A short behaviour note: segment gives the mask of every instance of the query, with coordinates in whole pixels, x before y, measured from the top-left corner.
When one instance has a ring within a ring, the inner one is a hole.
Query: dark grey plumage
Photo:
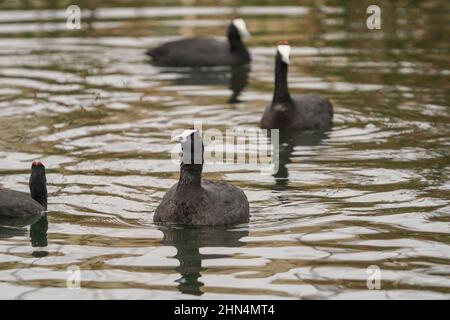
[[[285,102],[273,102],[267,106],[261,121],[261,127],[268,129],[293,129],[304,130],[317,129],[324,130],[328,129],[332,126],[333,110],[331,102],[327,99],[313,95],[295,95],[290,97],[290,100]]]
[[[260,123],[261,128],[270,129],[291,129],[304,130],[317,129],[324,130],[328,129],[332,126],[333,110],[333,106],[329,100],[315,95],[295,95],[291,96],[288,89],[287,77],[288,65],[282,59],[280,52],[278,50],[275,61],[275,85],[273,99],[271,103],[266,108]]]
[[[216,182],[203,180],[201,188],[190,190],[185,193],[182,192],[183,189],[178,187],[178,183],[171,187],[162,200],[155,213],[154,221],[160,223],[175,223],[191,225],[229,225],[247,222],[249,218],[249,207],[247,199],[243,191],[225,182]]]
[[[246,196],[243,191],[236,187],[225,182],[215,182],[201,179],[203,164],[203,146],[201,149],[201,163],[195,164],[194,159],[194,151],[190,152],[188,150],[194,150],[194,139],[201,139],[198,133],[193,133],[182,143],[183,153],[183,161],[180,167],[180,175],[179,182],[170,188],[164,196],[161,202],[155,211],[154,220],[155,223],[167,223],[193,225],[229,225],[248,222],[249,218],[249,204]]]
[[[7,218],[15,218],[26,217],[41,214],[45,209],[42,205],[30,197],[30,195],[20,192],[12,190],[6,189],[0,189],[0,217]]]
[[[31,172],[29,184],[30,190],[30,195],[17,191],[6,189],[0,189],[0,219],[3,221],[17,219],[26,219],[35,216],[40,217],[47,208],[47,193],[45,171],[45,167],[39,162],[33,162]]]
[[[250,62],[250,55],[247,49],[241,40],[241,35],[238,29],[231,23],[228,29],[228,42],[219,41],[211,38],[189,38],[175,41],[164,44],[156,48],[148,50],[147,53],[152,59],[152,63],[156,65],[176,67],[189,67],[208,66],[231,65],[238,65],[245,64]]]

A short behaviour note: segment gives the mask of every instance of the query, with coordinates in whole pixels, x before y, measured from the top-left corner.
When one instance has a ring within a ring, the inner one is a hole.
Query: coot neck
[[[228,30],[228,34],[227,35],[230,46],[230,49],[231,53],[238,54],[248,55],[249,56],[248,52],[245,46],[241,40],[241,36],[238,31],[235,27],[231,25]]]
[[[241,40],[241,38],[239,35],[229,34],[228,35],[228,39],[230,44],[231,52],[234,52],[245,51],[246,49]]]
[[[277,51],[275,66],[275,85],[273,99],[273,104],[278,103],[286,102],[290,102],[291,98],[289,92],[287,78],[288,69],[288,65],[282,61],[280,54]]]
[[[180,170],[180,176],[177,189],[177,192],[182,191],[188,189],[192,190],[201,188],[201,178],[202,174],[203,164],[187,164],[181,163]]]
[[[47,209],[47,193],[46,180],[45,175],[32,173],[29,184],[30,190],[30,194],[33,199],[39,203],[46,209]]]

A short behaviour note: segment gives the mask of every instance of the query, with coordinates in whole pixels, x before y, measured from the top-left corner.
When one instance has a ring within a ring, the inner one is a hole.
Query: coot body
[[[226,182],[218,182],[202,180],[203,158],[203,146],[200,135],[194,130],[187,130],[182,134],[173,138],[182,144],[183,154],[183,160],[180,167],[180,175],[179,182],[173,186],[164,196],[160,204],[157,208],[154,217],[154,223],[165,223],[195,225],[229,225],[248,222],[249,218],[249,204],[246,196],[242,190]]]
[[[47,194],[45,170],[44,165],[40,162],[33,162],[31,170],[31,174],[29,182],[30,191],[30,195],[17,191],[6,189],[0,189],[0,220],[17,219],[25,219],[36,216],[39,217],[47,208]]]
[[[328,99],[314,95],[290,95],[287,81],[287,77],[290,49],[289,45],[285,42],[280,42],[277,51],[275,62],[275,87],[272,102],[266,108],[260,124],[261,128],[270,129],[287,129],[306,130],[315,129],[324,130],[329,129],[332,125],[333,111],[333,107],[331,103]]]
[[[249,63],[251,59],[248,51],[241,38],[249,35],[245,23],[241,18],[233,19],[228,29],[227,42],[220,41],[210,38],[189,38],[175,41],[164,44],[156,48],[148,50],[147,53],[152,59],[153,64],[162,66],[179,67],[192,67],[209,66],[232,65],[239,65]]]
[[[26,217],[41,214],[45,209],[42,205],[30,197],[30,195],[20,192],[12,190],[6,189],[0,189],[0,217],[6,217],[15,218]]]

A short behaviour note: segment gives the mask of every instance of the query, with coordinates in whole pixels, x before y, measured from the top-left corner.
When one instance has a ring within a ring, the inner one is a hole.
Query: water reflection
[[[26,229],[7,226],[0,226],[0,239],[6,239],[14,237],[23,236],[25,236],[26,232]]]
[[[212,68],[211,67],[205,68],[168,68],[163,69],[162,73],[172,73],[175,71],[180,77],[177,78],[172,82],[177,85],[195,86],[226,85],[228,86],[232,93],[228,100],[228,103],[240,103],[239,97],[243,90],[247,87],[248,83],[249,72],[251,71],[250,65],[236,65],[234,66],[224,66]]]
[[[222,255],[200,254],[201,247],[239,247],[243,245],[242,238],[248,236],[248,230],[229,230],[225,228],[195,227],[167,226],[158,228],[165,234],[162,241],[164,245],[174,246],[177,250],[176,258],[179,262],[179,266],[175,269],[182,276],[176,281],[179,283],[177,287],[180,292],[188,294],[200,296],[204,293],[201,288],[205,285],[200,280],[202,268],[202,260],[209,259],[228,258],[228,255]]]
[[[0,227],[3,228],[7,229],[12,228],[23,228],[27,226],[31,225],[38,221],[41,217],[37,215],[33,215],[31,216],[22,217],[18,218],[6,217],[1,217],[0,220]],[[0,233],[1,235],[1,230]]]
[[[73,291],[53,286],[67,277],[53,272],[68,263],[92,265],[92,257],[120,257],[131,252],[139,258],[155,246],[149,268],[138,268],[109,265],[94,272],[103,282],[81,292],[91,298],[108,297],[134,298],[150,279],[166,279],[167,286],[143,290],[167,299],[192,297],[179,292],[190,292],[209,299],[220,297],[239,298],[315,297],[322,298],[387,297],[448,299],[450,254],[448,213],[450,184],[448,164],[449,127],[448,53],[450,44],[444,36],[450,31],[444,1],[384,3],[392,14],[384,15],[382,30],[366,29],[366,6],[339,0],[333,2],[289,1],[289,7],[257,0],[245,7],[211,6],[211,1],[197,0],[195,8],[176,0],[171,7],[154,7],[148,2],[114,0],[106,2],[83,1],[80,7],[96,11],[83,17],[83,30],[66,30],[64,9],[54,1],[3,1],[0,5],[0,123],[0,181],[5,187],[15,189],[26,184],[22,164],[38,157],[54,169],[50,177],[54,218],[50,223],[53,259],[32,259],[34,268],[29,268],[29,251],[45,252],[46,219],[15,227],[0,227],[1,259],[0,298],[21,298],[21,292],[33,289],[29,296],[38,299],[55,297],[73,298]],[[201,120],[211,128],[257,127],[264,107],[273,96],[273,45],[282,38],[288,40],[293,48],[288,80],[292,94],[317,94],[330,98],[336,106],[335,125],[329,133],[304,133],[291,137],[281,136],[280,169],[272,178],[238,166],[208,171],[208,177],[233,183],[246,192],[252,205],[251,235],[244,246],[237,239],[221,245],[240,247],[235,249],[213,247],[214,252],[236,252],[237,256],[205,261],[206,248],[219,235],[204,236],[175,228],[166,232],[170,252],[159,246],[160,228],[152,225],[141,233],[123,223],[140,218],[143,212],[153,212],[167,188],[178,179],[178,166],[167,166],[171,132],[192,124],[193,119]],[[222,30],[235,10],[244,16],[254,34],[250,44],[253,59],[251,79],[245,69],[178,70],[149,66],[144,50],[171,37],[224,35]],[[366,268],[375,263],[383,270],[383,290],[366,290]],[[180,265],[177,272],[166,259],[176,248]],[[16,281],[22,271],[30,282]],[[245,100],[237,105],[225,105],[226,100],[236,101]]]
[[[38,221],[33,224],[30,229],[30,234],[31,244],[33,248],[40,248],[33,252],[33,256],[38,257],[43,257],[48,255],[48,251],[42,249],[48,245],[47,235],[48,227],[48,221],[46,213],[45,215],[41,217]]]
[[[48,224],[47,213],[41,216],[33,216],[25,218],[9,219],[0,219],[0,239],[5,239],[14,237],[25,236],[28,231],[24,228],[31,224],[30,231],[30,239],[32,247],[36,247],[40,249],[40,250],[33,251],[32,255],[36,257],[40,257],[47,256],[49,253],[41,248],[48,246],[47,236]]]
[[[231,89],[232,93],[232,94],[228,101],[230,103],[236,103],[240,102],[239,97],[239,96],[248,84],[248,75],[250,70],[250,66],[246,65],[242,66],[232,66],[231,71],[231,76],[229,89]]]
[[[299,146],[306,147],[316,146],[320,144],[322,140],[328,137],[328,133],[325,131],[305,131],[305,132],[285,130],[279,130],[279,149],[278,158],[279,168],[277,172],[273,175],[275,179],[275,184],[274,189],[280,191],[286,190],[289,180],[289,176],[288,165],[293,161],[291,161],[295,147]],[[283,196],[279,196],[281,197],[280,201],[283,203],[287,200]]]

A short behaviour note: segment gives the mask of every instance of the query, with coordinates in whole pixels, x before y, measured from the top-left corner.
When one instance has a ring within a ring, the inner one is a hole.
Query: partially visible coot
[[[266,107],[265,112],[261,120],[261,128],[270,129],[291,129],[306,130],[315,129],[324,130],[329,129],[332,125],[333,111],[333,107],[329,100],[315,95],[295,95],[291,96],[289,92],[287,79],[288,65],[290,61],[290,45],[285,41],[280,41],[277,50],[275,61],[275,87],[272,102]]]
[[[30,195],[20,192],[8,189],[0,188],[0,223],[17,225],[24,224],[30,224],[38,221],[47,208],[47,193],[45,169],[44,165],[40,162],[32,162],[31,173],[29,181]]]
[[[166,223],[192,225],[229,225],[248,222],[249,218],[249,204],[246,196],[243,191],[232,185],[222,181],[214,181],[202,180],[203,158],[203,142],[197,130],[186,130],[181,134],[173,138],[173,140],[182,144],[183,159],[180,168],[180,173],[179,182],[173,186],[167,191],[155,212],[154,218],[154,222],[159,223]]]
[[[179,40],[167,43],[155,48],[148,50],[147,53],[152,59],[152,63],[156,65],[176,67],[189,67],[210,66],[247,64],[251,60],[250,55],[245,45],[242,41],[242,37],[246,37],[250,36],[243,18],[234,18],[228,28],[227,38],[227,42],[217,40],[210,38],[204,38],[198,37]]]

